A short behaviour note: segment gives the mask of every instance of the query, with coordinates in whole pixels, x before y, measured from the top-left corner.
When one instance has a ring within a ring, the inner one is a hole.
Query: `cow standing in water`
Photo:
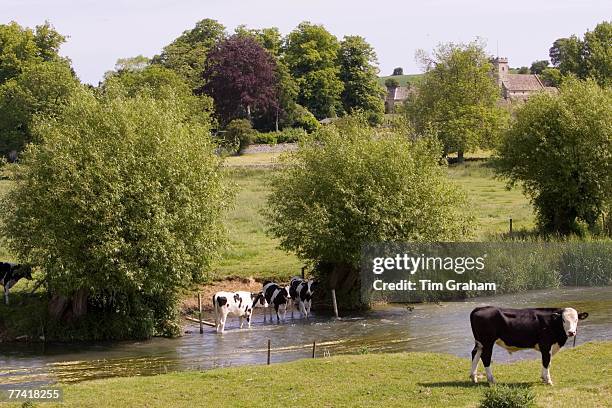
[[[0,262],[0,283],[3,287],[4,291],[5,304],[9,306],[9,290],[22,278],[32,280],[31,272],[32,270],[31,266],[10,263]]]
[[[243,326],[243,318],[247,319],[248,328],[251,328],[251,320],[253,309],[257,307],[266,307],[267,305],[262,293],[255,294],[245,291],[237,292],[218,292],[214,295],[212,300],[215,313],[215,324],[217,333],[223,333],[228,314],[238,316],[240,321],[241,330]]]
[[[277,322],[280,322],[282,314],[282,320],[285,320],[287,308],[290,301],[290,297],[287,288],[266,280],[263,285],[263,293],[268,304],[268,309],[273,306],[277,318]],[[272,311],[270,308],[270,320],[272,320]]]
[[[497,344],[511,352],[523,349],[535,349],[540,351],[542,356],[542,380],[547,384],[552,385],[549,369],[551,358],[566,342],[568,338],[576,336],[578,320],[583,320],[588,317],[588,313],[578,313],[574,308],[545,308],[511,309],[487,306],[474,309],[470,315],[470,319],[472,330],[475,340],[475,346],[472,352],[472,364],[470,376],[473,382],[477,382],[477,370],[479,359],[482,359],[486,372],[488,382],[493,383],[495,382],[491,369],[491,360],[493,345]]]
[[[297,277],[293,277],[290,282],[289,288],[289,292],[292,304],[292,318],[293,316],[293,309],[297,306],[302,318],[308,318],[310,311],[312,302],[312,298],[314,290],[314,284],[313,280],[307,280]]]

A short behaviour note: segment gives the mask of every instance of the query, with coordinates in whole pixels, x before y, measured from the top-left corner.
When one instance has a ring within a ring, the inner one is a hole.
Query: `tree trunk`
[[[75,318],[79,318],[87,313],[87,303],[89,291],[85,288],[81,288],[73,295],[72,308],[73,315]]]
[[[463,163],[464,161],[464,152],[463,150],[459,150],[458,153],[458,163]]]

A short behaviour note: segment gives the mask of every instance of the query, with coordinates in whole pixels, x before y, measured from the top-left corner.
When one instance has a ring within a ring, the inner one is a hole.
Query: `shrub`
[[[499,149],[499,157],[495,162],[498,173],[507,178],[510,185],[520,183],[536,208],[539,228],[545,232],[562,234],[581,233],[580,221],[592,228],[605,212],[607,203],[612,199],[612,138],[612,89],[602,89],[595,82],[566,79],[558,96],[544,93],[532,97],[516,110],[516,118]]]
[[[335,282],[345,282],[344,287],[335,288],[352,294],[340,297],[347,302],[344,306],[349,307],[360,305],[359,297],[358,266],[362,243],[381,241],[450,241],[462,238],[472,230],[471,217],[465,215],[465,196],[459,187],[448,181],[444,167],[439,164],[442,147],[435,141],[428,138],[410,142],[402,131],[380,131],[368,126],[366,120],[360,117],[336,122],[305,138],[300,144],[299,150],[285,157],[286,169],[276,174],[273,180],[266,213],[270,223],[270,232],[279,239],[283,248],[294,252],[301,258],[317,266],[317,271],[324,285],[335,287]]]
[[[535,396],[530,387],[514,386],[496,385],[485,389],[483,398],[480,405],[480,408],[529,408],[535,406]]]
[[[316,131],[320,126],[319,122],[313,114],[305,108],[300,105],[296,105],[296,107],[293,113],[292,121],[292,126],[304,129],[309,133]]]
[[[233,146],[239,155],[243,153],[246,148],[256,140],[257,135],[257,131],[253,129],[249,120],[245,119],[234,119],[226,126],[224,137],[228,144],[228,145]]]
[[[1,232],[20,259],[41,267],[50,294],[76,299],[76,293],[87,293],[89,313],[79,320],[76,316],[62,315],[75,330],[89,324],[97,328],[92,337],[107,337],[111,332],[115,338],[143,337],[178,334],[176,307],[181,289],[192,282],[202,281],[224,238],[222,215],[229,197],[220,167],[220,159],[214,154],[208,128],[200,122],[192,122],[184,105],[170,97],[159,101],[148,97],[98,99],[82,90],[69,103],[59,120],[40,120],[34,130],[44,143],[28,146],[17,165],[8,165],[13,187],[0,203],[3,219]]]
[[[304,129],[300,128],[286,128],[280,131],[263,133],[258,133],[255,139],[255,143],[262,144],[292,143],[297,142],[305,137],[307,133]]]

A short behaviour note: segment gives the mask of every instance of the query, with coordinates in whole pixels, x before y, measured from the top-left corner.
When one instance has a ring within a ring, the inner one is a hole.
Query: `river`
[[[267,356],[267,340],[272,339],[272,363],[311,357],[313,341],[317,343],[317,356],[345,354],[415,351],[448,353],[467,358],[473,346],[468,314],[475,306],[492,305],[511,307],[528,307],[549,306],[570,307],[589,312],[589,319],[580,322],[576,345],[595,340],[610,340],[612,336],[612,287],[592,287],[530,291],[508,295],[474,298],[463,301],[408,305],[384,305],[362,314],[346,315],[337,320],[329,316],[317,315],[307,321],[299,319],[299,313],[280,324],[264,322],[261,309],[257,309],[251,329],[238,330],[238,318],[229,318],[224,335],[215,334],[213,328],[205,327],[204,334],[200,334],[197,324],[186,324],[184,336],[174,339],[155,338],[149,341],[31,345],[25,344],[0,344],[0,389],[13,384],[33,386],[58,382],[74,382],[102,378],[139,375],[152,375],[174,371],[197,370],[252,364],[265,364]],[[511,354],[496,346],[493,359],[496,363],[540,357],[538,352],[529,350]],[[565,347],[572,347],[571,340]]]

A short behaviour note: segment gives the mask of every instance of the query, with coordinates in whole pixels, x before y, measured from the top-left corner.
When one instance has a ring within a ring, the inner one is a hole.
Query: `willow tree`
[[[134,338],[178,334],[177,305],[181,289],[193,282],[202,281],[224,238],[222,213],[228,202],[228,195],[208,127],[200,121],[191,120],[191,110],[177,98],[155,99],[149,96],[96,98],[83,90],[70,101],[59,119],[39,119],[35,132],[44,143],[28,145],[19,164],[10,167],[11,189],[0,203],[3,219],[1,232],[18,258],[41,268],[46,288],[57,300],[56,316],[79,326],[88,338]],[[86,304],[86,311],[62,310],[71,303],[60,300],[67,299]],[[58,334],[66,335],[67,329]]]
[[[447,178],[446,169],[439,161],[442,147],[435,139],[426,138],[410,141],[403,130],[379,130],[370,127],[365,119],[348,117],[323,128],[302,142],[299,150],[285,157],[283,171],[274,175],[267,213],[271,234],[279,239],[282,248],[296,253],[300,258],[313,265],[324,287],[331,287],[343,293],[340,299],[345,307],[359,307],[359,267],[362,245],[381,241],[422,242],[460,240],[471,233],[473,225],[466,207],[466,197],[462,190]]]

